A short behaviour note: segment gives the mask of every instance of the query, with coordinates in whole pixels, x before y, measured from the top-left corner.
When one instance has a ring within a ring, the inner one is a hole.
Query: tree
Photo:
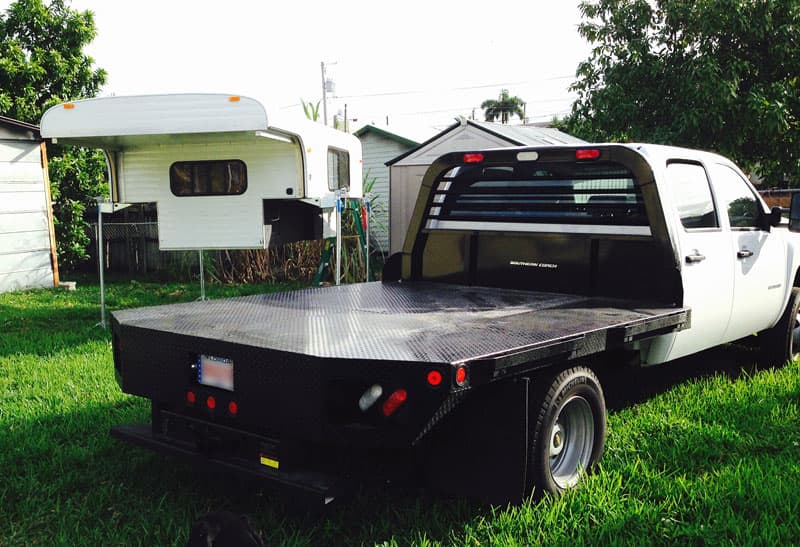
[[[61,102],[95,96],[105,81],[107,72],[94,66],[94,60],[83,53],[83,49],[96,35],[92,13],[88,11],[80,12],[70,9],[65,0],[18,0],[11,4],[4,14],[0,13],[0,114],[37,125],[47,107]],[[70,267],[86,257],[87,225],[83,218],[83,213],[87,205],[94,203],[94,196],[105,194],[105,161],[101,153],[71,148],[67,149],[49,145],[51,189],[53,195],[57,245],[60,264]]]
[[[319,109],[320,107],[321,101],[317,101],[314,105],[310,100],[308,103],[301,99],[301,103],[303,108],[304,113],[306,118],[312,121],[319,121],[320,117]]]
[[[517,115],[523,121],[525,117],[524,107],[526,103],[516,96],[509,96],[509,90],[503,89],[500,94],[498,100],[490,99],[484,101],[480,106],[484,111],[485,120],[491,122],[499,118],[503,124],[507,124],[511,116]]]
[[[800,56],[797,49],[800,42],[800,0],[585,0],[580,7],[584,19],[578,30],[593,46],[591,56],[577,67],[577,80],[571,88],[579,94],[565,123],[566,130],[589,141],[646,141],[715,150],[730,157],[771,185],[782,185],[789,179],[800,185]]]

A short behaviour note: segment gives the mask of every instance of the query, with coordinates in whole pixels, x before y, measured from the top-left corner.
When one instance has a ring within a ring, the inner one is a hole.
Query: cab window
[[[731,229],[751,229],[758,228],[761,215],[761,205],[753,191],[744,179],[735,171],[726,165],[717,164],[712,167],[712,174],[720,202],[720,206],[726,209],[728,214]]]
[[[688,230],[698,229],[719,228],[719,223],[714,204],[709,182],[705,169],[698,164],[677,161],[668,163],[667,172],[671,194],[683,227]]]

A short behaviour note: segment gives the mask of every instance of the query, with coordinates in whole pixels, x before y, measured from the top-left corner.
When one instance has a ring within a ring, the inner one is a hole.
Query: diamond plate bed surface
[[[125,310],[112,313],[120,325],[326,358],[334,358],[451,363],[506,353],[513,349],[548,345],[554,341],[613,327],[636,323],[680,312],[680,308],[649,308],[636,303],[581,296],[419,282],[409,283],[387,283],[375,282]]]

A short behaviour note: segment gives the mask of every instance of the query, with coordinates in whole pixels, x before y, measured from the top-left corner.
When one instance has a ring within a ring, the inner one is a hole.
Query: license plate
[[[198,365],[198,382],[203,385],[219,388],[230,391],[234,391],[234,364],[232,360],[225,358],[208,355],[200,355]]]

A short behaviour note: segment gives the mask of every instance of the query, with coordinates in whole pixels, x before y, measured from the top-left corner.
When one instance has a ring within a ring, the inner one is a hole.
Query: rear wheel
[[[602,456],[606,433],[606,408],[603,393],[598,379],[590,369],[583,367],[574,367],[561,372],[550,382],[548,387],[531,408],[532,446],[528,469],[529,482],[534,492],[558,495],[578,484],[586,472],[592,470]]]
[[[760,364],[764,366],[782,366],[789,360],[796,360],[800,355],[800,288],[794,287],[792,291],[787,306],[777,324],[761,335],[760,352],[761,356]]]

